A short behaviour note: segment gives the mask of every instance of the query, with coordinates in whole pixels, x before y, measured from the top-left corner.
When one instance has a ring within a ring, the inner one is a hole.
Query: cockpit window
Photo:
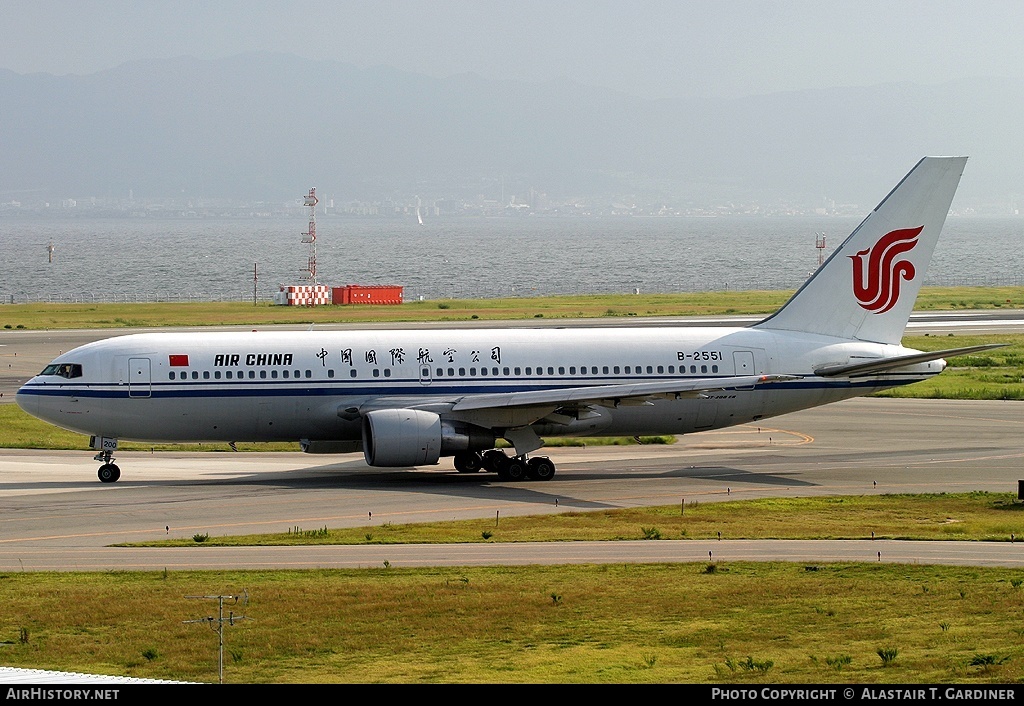
[[[45,367],[39,375],[55,375],[70,379],[77,378],[82,376],[82,366],[79,364],[64,363],[60,364],[51,364]]]

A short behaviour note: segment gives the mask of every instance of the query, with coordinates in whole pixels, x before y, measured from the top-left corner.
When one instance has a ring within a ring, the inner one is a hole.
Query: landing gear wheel
[[[454,455],[454,465],[457,471],[461,473],[475,473],[481,470],[483,466],[481,455],[476,452],[459,452]]]
[[[508,460],[503,470],[499,469],[499,479],[511,481],[519,481],[524,480],[527,476],[527,465],[522,457],[513,457]]]
[[[106,483],[112,483],[117,481],[120,476],[120,470],[118,466],[112,463],[105,463],[98,469],[98,477],[101,482]]]
[[[546,481],[551,479],[555,473],[555,467],[548,457],[533,457],[527,463],[526,474],[529,479],[534,480]]]
[[[482,466],[484,470],[492,472],[500,472],[502,467],[507,463],[508,457],[501,451],[497,449],[491,449],[484,452],[481,459]]]

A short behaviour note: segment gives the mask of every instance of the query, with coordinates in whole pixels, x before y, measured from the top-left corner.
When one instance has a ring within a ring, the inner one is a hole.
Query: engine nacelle
[[[436,413],[421,410],[400,409],[373,410],[364,416],[362,430],[362,447],[367,465],[392,467],[436,464],[441,454],[450,455],[456,452],[492,448],[495,443],[495,435],[491,431],[471,425],[443,422]]]
[[[441,449],[441,419],[436,413],[407,409],[386,409],[373,411],[366,414],[363,421],[363,448],[365,461],[372,466],[404,466],[437,464]]]

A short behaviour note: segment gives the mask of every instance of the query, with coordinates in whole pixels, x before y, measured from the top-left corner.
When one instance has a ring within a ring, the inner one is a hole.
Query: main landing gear
[[[534,480],[548,481],[555,475],[555,466],[549,458],[540,456],[529,458],[525,455],[510,457],[500,450],[492,449],[482,453],[476,452],[461,452],[454,455],[455,468],[461,473],[474,473],[482,470],[496,472],[500,480],[507,481]]]
[[[112,463],[113,459],[113,452],[109,450],[104,450],[94,456],[94,460],[102,462],[97,474],[100,481],[104,483],[112,483],[117,481],[120,476],[120,469],[116,464]]]

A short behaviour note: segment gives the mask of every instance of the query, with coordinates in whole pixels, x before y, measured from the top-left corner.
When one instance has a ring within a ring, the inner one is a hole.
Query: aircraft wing
[[[661,396],[672,397],[696,397],[711,391],[745,387],[793,379],[798,376],[784,375],[755,375],[730,377],[685,379],[666,381],[586,386],[493,394],[468,395],[458,400],[452,408],[452,412],[517,407],[601,403],[616,405],[623,403],[641,403],[649,398]]]
[[[453,398],[441,396],[408,398],[397,396],[381,396],[367,400],[357,407],[339,407],[339,416],[355,416],[376,410],[394,408],[409,408],[426,409],[441,412],[462,412],[533,407],[554,408],[571,405],[582,406],[599,403],[614,406],[621,404],[643,404],[651,397],[697,397],[710,392],[800,378],[796,375],[753,375],[746,376],[684,379],[650,382],[585,386],[491,394],[472,394]]]
[[[889,358],[881,358],[860,363],[831,366],[826,366],[815,370],[815,374],[822,377],[848,376],[853,377],[873,374],[909,365],[978,352],[1008,345],[1000,343],[973,346],[914,354]]]

